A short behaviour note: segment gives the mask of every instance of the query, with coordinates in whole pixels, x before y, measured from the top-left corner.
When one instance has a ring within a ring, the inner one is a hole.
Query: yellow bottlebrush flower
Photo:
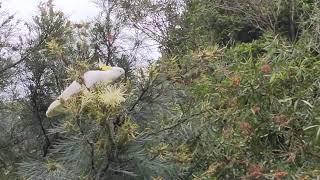
[[[208,168],[201,176],[204,177],[208,176],[212,176],[216,173],[217,169],[222,165],[218,163],[219,164],[211,164]]]
[[[76,62],[67,68],[67,73],[70,81],[71,80],[75,80],[80,83],[82,84],[83,82],[82,78],[84,73],[90,70],[90,68],[89,64],[86,60],[76,59]]]
[[[71,98],[67,101],[63,101],[63,107],[70,111],[71,112],[76,114],[77,108],[79,105],[78,106],[79,102],[77,101],[77,97],[73,97]]]
[[[202,102],[201,105],[201,110],[205,110],[203,111],[210,109],[211,105],[212,104],[208,101],[210,100],[206,100]]]
[[[161,159],[165,159],[165,158],[169,153],[168,149],[169,145],[164,143],[160,143],[158,146],[150,148],[149,152],[152,154],[156,155],[157,156]]]
[[[163,178],[159,176],[155,177],[151,177],[151,180],[163,180]]]
[[[124,122],[118,130],[117,136],[116,138],[118,143],[123,144],[132,140],[136,138],[137,135],[139,135],[138,128],[139,128],[138,124],[137,124],[130,119],[131,118],[126,118]]]
[[[123,91],[122,87],[108,86],[100,93],[99,92],[98,98],[99,96],[99,101],[103,104],[112,107],[116,107],[120,105],[121,103],[125,101],[124,95],[124,89]]]
[[[50,160],[48,160],[46,164],[47,166],[47,170],[50,171],[56,171],[58,169],[63,169],[62,166],[55,162]]]
[[[85,88],[82,92],[81,90],[82,95],[81,93],[81,105],[82,107],[86,106],[90,103],[94,102],[96,98],[97,94],[95,92],[91,92],[86,89]]]
[[[137,135],[138,135],[137,129],[139,128],[138,124],[134,123],[132,120],[128,119],[126,119],[124,123],[121,127],[120,130],[126,133],[129,138],[135,138],[136,136]]]
[[[74,126],[71,122],[67,121],[63,123],[62,128],[66,130],[71,130],[75,127]]]
[[[55,39],[52,39],[52,40],[46,43],[48,49],[51,50],[55,50],[59,49],[59,45]]]
[[[220,54],[222,50],[221,48],[220,50],[218,45],[215,45],[211,47],[203,50],[197,54],[195,54],[196,56],[197,57],[204,60],[212,60],[217,58],[218,56],[219,58],[219,54]]]
[[[185,144],[181,144],[181,145],[177,147],[175,154],[174,152],[174,156],[173,158],[177,161],[181,163],[185,163],[191,160],[192,159],[192,155],[190,151],[189,150],[188,146]]]
[[[107,64],[99,63],[99,66],[98,64],[99,69],[100,69],[104,71],[111,69],[111,66],[105,65]]]
[[[169,146],[169,145],[164,143],[160,143],[158,147],[158,150],[162,151],[167,149]]]
[[[108,143],[105,139],[101,138],[103,139],[100,139],[94,144],[95,148],[96,149],[98,153],[102,153],[105,149],[108,144]]]
[[[147,128],[144,129],[144,132],[148,133],[146,132],[151,132],[152,130],[152,129],[147,127]]]

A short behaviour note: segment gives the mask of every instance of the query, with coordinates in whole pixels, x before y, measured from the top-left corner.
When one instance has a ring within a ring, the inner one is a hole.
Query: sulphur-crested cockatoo
[[[55,101],[51,103],[47,110],[46,115],[48,117],[52,117],[58,115],[61,110],[63,107],[61,103],[61,99],[63,101],[67,100],[72,96],[77,94],[86,87],[86,88],[90,88],[96,84],[96,83],[103,82],[112,82],[116,80],[120,77],[125,73],[124,69],[123,69],[119,67],[112,67],[108,68],[100,68],[104,70],[101,70],[103,71],[97,70],[88,71],[83,75],[84,85],[82,85],[74,80],[62,93]]]

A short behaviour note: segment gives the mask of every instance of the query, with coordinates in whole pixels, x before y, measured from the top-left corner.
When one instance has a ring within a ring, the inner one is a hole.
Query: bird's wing
[[[60,100],[63,99],[63,100],[67,100],[72,96],[80,92],[81,90],[81,86],[78,82],[74,81],[62,92],[62,93],[55,101],[51,103],[46,112],[46,116],[48,117],[52,117],[57,115],[63,111],[63,107]]]
[[[81,86],[78,82],[74,81],[62,92],[62,93],[58,98],[58,99],[62,99],[66,100],[70,98],[71,96],[76,94],[80,92],[81,90]]]
[[[63,108],[61,103],[60,100],[55,100],[55,101],[51,103],[46,112],[46,116],[48,117],[52,117],[57,115],[63,111],[62,108]]]

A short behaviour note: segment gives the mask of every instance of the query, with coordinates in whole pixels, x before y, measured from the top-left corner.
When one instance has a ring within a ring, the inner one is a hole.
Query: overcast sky
[[[62,10],[68,18],[74,22],[84,21],[91,20],[98,14],[100,10],[92,0],[53,0],[56,9]],[[38,10],[38,6],[40,2],[46,2],[47,0],[0,0],[0,2],[2,1],[3,3],[2,7],[7,11],[15,15],[15,18],[24,21],[32,21],[32,16],[39,14]],[[147,59],[156,59],[160,57],[160,54],[157,46],[153,46],[155,42],[148,40],[146,45],[152,45],[152,46],[141,49],[139,53],[141,58],[143,57]]]
[[[62,10],[71,20],[75,21],[79,21],[91,19],[96,15],[98,14],[99,10],[93,2],[93,0],[54,0],[54,3],[58,9]],[[38,9],[37,8],[40,2],[46,2],[42,0],[2,0],[3,2],[3,8],[7,10],[11,13],[14,13],[18,19],[29,20],[31,20],[32,16],[35,15]]]

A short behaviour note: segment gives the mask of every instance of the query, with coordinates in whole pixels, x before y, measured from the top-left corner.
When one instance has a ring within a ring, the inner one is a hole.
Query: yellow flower
[[[164,143],[160,143],[159,145],[155,147],[151,147],[149,150],[150,153],[157,156],[161,159],[165,159],[165,158],[169,153],[169,149],[168,151],[169,145]]]
[[[190,161],[192,159],[192,155],[189,151],[189,149],[186,144],[181,144],[181,145],[177,147],[175,154],[173,158],[177,161],[181,163],[184,163]]]
[[[217,169],[222,165],[218,163],[219,164],[211,164],[208,168],[201,176],[205,177],[206,176],[212,176],[216,173]]]
[[[50,171],[56,171],[58,169],[63,169],[62,166],[55,162],[50,160],[48,160],[46,164],[47,166],[47,170]]]
[[[111,69],[111,66],[105,65],[107,64],[99,63],[99,66],[98,64],[99,69],[100,69],[104,71]]]
[[[74,126],[71,122],[67,121],[66,122],[62,124],[62,128],[67,130],[71,130],[75,127]]]
[[[82,103],[81,105],[83,106],[87,106],[89,104],[94,102],[96,98],[96,93],[88,91],[89,90],[85,89],[82,91],[82,97],[81,95],[82,99],[82,100],[81,104]]]
[[[129,119],[126,119],[124,123],[121,128],[125,133],[126,131],[126,134],[132,138],[135,138],[138,133],[137,130],[139,127],[138,125]]]
[[[57,50],[59,47],[59,45],[55,39],[50,40],[52,41],[46,43],[48,49],[53,50]]]
[[[100,102],[104,104],[105,105],[112,107],[116,107],[120,105],[121,103],[125,101],[124,94],[125,96],[123,89],[120,87],[111,86],[107,86],[104,91],[98,94]]]
[[[159,176],[155,177],[151,177],[151,180],[163,180],[163,178]]]
[[[139,128],[138,124],[137,124],[130,119],[128,118],[126,118],[122,126],[119,128],[117,136],[117,142],[122,143],[120,144],[125,143],[132,140],[136,138],[137,135],[139,135],[138,128]]]

